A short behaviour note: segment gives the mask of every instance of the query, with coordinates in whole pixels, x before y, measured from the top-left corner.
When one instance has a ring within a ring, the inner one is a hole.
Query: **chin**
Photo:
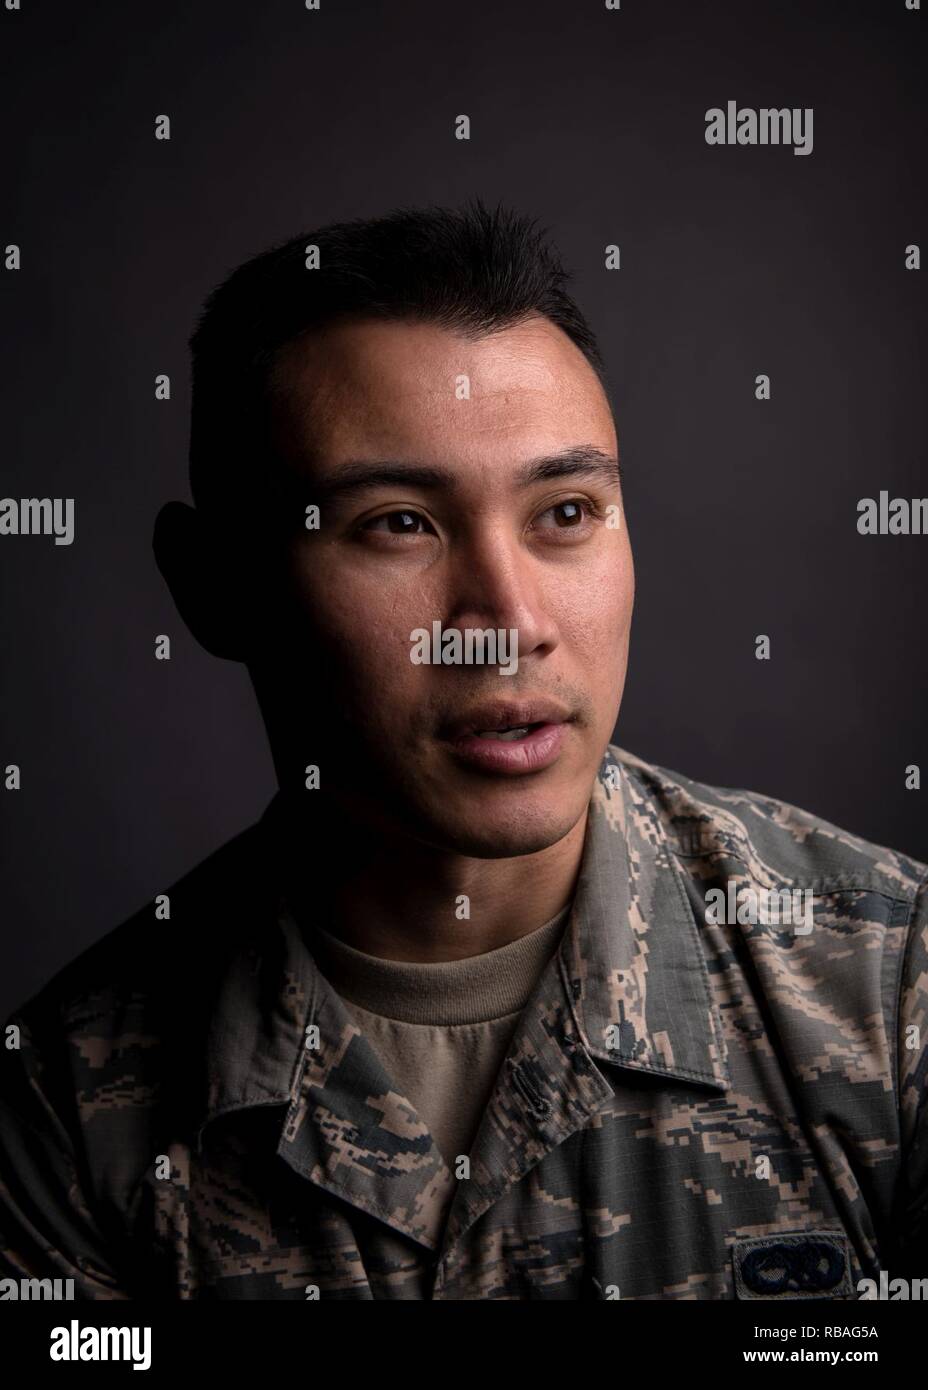
[[[436,817],[422,836],[428,842],[442,849],[475,858],[505,858],[535,854],[557,843],[571,830],[579,816],[566,816],[563,805],[545,812],[535,807],[533,813],[501,815],[495,818],[485,807],[456,817],[447,813]]]
[[[514,833],[511,827],[501,828],[496,836],[484,826],[470,834],[462,833],[456,836],[449,834],[434,842],[443,848],[471,858],[496,859],[518,857],[537,853],[550,847],[563,837],[563,832],[556,830],[547,835],[538,834],[530,835]]]

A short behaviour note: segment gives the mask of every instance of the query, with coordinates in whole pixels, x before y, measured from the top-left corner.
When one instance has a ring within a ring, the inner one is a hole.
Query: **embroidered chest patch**
[[[735,1286],[738,1299],[853,1298],[847,1237],[840,1232],[802,1232],[783,1235],[771,1235],[734,1242],[732,1253]]]

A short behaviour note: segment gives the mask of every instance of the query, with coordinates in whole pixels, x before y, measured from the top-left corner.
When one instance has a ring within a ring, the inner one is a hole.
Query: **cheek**
[[[360,569],[329,563],[325,550],[318,552],[293,557],[289,579],[294,600],[304,620],[333,645],[376,644],[386,651],[398,644],[401,635],[408,638],[409,623],[406,611],[410,604],[410,585],[402,587],[387,580],[373,583]]]
[[[412,663],[410,634],[416,626],[426,625],[419,610],[413,613],[415,594],[408,584],[403,590],[382,584],[373,587],[349,573],[333,574],[318,571],[311,577],[305,573],[294,574],[294,590],[301,617],[319,646],[323,663],[328,663],[326,678],[345,695],[354,692],[374,709],[384,704],[385,693],[413,689],[419,668]]]
[[[559,629],[570,645],[590,663],[596,662],[605,666],[607,672],[615,669],[608,657],[624,653],[627,643],[634,597],[634,577],[629,546],[625,542],[619,546],[604,547],[595,564],[571,577],[569,584],[558,592],[555,598]]]

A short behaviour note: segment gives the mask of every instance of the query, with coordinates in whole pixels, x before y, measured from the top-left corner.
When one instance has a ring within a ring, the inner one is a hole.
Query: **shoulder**
[[[647,762],[610,743],[606,756],[620,766],[634,791],[659,818],[669,845],[680,860],[707,860],[729,873],[759,880],[768,879],[821,894],[830,890],[869,891],[913,905],[928,882],[928,865],[895,850],[864,839],[843,828],[783,800],[752,791],[710,785]]]
[[[38,1103],[70,1130],[84,1104],[113,1106],[145,1104],[171,1066],[183,1071],[200,1048],[224,962],[253,920],[259,898],[266,889],[260,872],[264,851],[258,822],[227,842],[58,971],[7,1019],[5,1045],[0,1051],[0,1098],[28,1117]]]
[[[636,817],[659,862],[682,886],[715,983],[727,979],[722,992],[724,1008],[745,1006],[759,987],[768,1010],[763,1029],[778,1029],[779,1045],[803,1081],[819,1076],[884,1076],[883,1091],[896,1096],[903,1143],[911,1158],[914,1204],[924,1213],[928,1176],[928,1097],[924,1039],[928,1038],[928,864],[870,841],[790,803],[752,791],[712,786],[644,761],[610,744],[603,767],[615,764],[627,814]],[[750,958],[754,979],[739,986],[736,974]],[[828,1089],[828,1105],[833,1108],[835,1088]]]

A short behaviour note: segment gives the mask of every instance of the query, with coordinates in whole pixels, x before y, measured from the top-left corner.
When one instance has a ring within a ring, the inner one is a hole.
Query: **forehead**
[[[306,466],[315,461],[372,455],[475,458],[497,452],[502,443],[527,454],[582,438],[610,449],[615,443],[611,411],[595,371],[565,333],[547,319],[537,317],[477,339],[431,323],[399,321],[342,321],[311,333],[280,351],[272,376],[273,430],[278,451],[291,463]]]

